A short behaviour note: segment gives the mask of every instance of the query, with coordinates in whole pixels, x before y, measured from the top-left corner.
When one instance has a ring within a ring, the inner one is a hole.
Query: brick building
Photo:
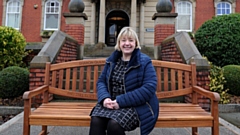
[[[156,10],[156,5],[158,0],[105,0],[83,0],[84,5],[85,7],[83,13],[86,13],[87,19],[85,22],[84,45],[95,44],[99,42],[103,42],[109,46],[115,45],[116,37],[121,28],[125,26],[131,26],[136,30],[140,39],[140,44],[148,46],[153,46],[154,42],[154,21],[152,18]],[[27,42],[44,42],[45,34],[47,35],[49,30],[50,32],[57,30],[65,31],[66,23],[62,13],[69,13],[68,7],[70,0],[0,0],[0,26],[10,26],[15,28],[22,32]],[[227,14],[240,12],[240,0],[171,0],[172,4],[172,13],[179,13],[175,20],[175,32],[183,31],[194,32],[206,21],[217,15]]]

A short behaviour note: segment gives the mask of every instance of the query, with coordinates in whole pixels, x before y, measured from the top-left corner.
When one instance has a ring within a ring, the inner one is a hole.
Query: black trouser
[[[125,135],[124,129],[114,120],[108,118],[93,116],[91,117],[90,130],[89,135],[106,135],[106,131],[107,131],[107,135]]]

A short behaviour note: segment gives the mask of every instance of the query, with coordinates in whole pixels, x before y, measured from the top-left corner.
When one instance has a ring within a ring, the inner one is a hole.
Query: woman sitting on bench
[[[156,91],[157,80],[156,73],[151,61],[151,58],[145,54],[141,53],[140,49],[141,49],[137,35],[135,31],[129,27],[124,27],[120,32],[117,39],[117,43],[115,47],[115,50],[109,58],[107,58],[105,66],[101,75],[99,78],[97,85],[98,102],[90,114],[91,118],[90,130],[89,135],[125,135],[125,131],[131,131],[140,126],[141,135],[148,135],[153,129],[155,124],[158,117],[159,109],[159,103],[155,93]]]

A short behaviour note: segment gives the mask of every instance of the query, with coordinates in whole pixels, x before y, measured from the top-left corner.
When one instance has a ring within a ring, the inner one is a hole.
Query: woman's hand
[[[106,98],[105,100],[104,98],[103,105],[103,106],[110,109],[114,109],[112,103],[113,102],[110,98]]]
[[[115,101],[117,100],[112,101],[110,98],[106,98],[105,100],[104,98],[103,105],[103,106],[109,109],[119,109],[119,104]]]
[[[115,99],[114,101],[112,101],[113,110],[114,109],[119,109],[119,105]]]

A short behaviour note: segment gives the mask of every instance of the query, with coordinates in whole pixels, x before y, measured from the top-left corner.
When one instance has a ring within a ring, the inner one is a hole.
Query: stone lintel
[[[153,18],[155,25],[160,24],[170,24],[175,25],[175,20],[177,16],[176,14],[178,13],[154,13],[159,15],[155,16],[153,16]]]
[[[78,18],[81,17],[85,20],[89,19],[88,18],[86,14],[84,13],[63,13],[63,15],[65,18],[70,17],[74,18],[74,17]]]
[[[84,25],[85,21],[86,19],[87,21],[87,17],[85,13],[63,13],[64,18],[65,16],[66,24],[80,24]]]
[[[45,68],[46,62],[50,62],[50,57],[48,56],[35,56],[30,63],[30,68]]]
[[[154,20],[160,17],[161,18],[176,18],[178,15],[178,13],[172,13],[166,12],[163,12],[159,13],[155,13],[152,18],[152,20]]]

